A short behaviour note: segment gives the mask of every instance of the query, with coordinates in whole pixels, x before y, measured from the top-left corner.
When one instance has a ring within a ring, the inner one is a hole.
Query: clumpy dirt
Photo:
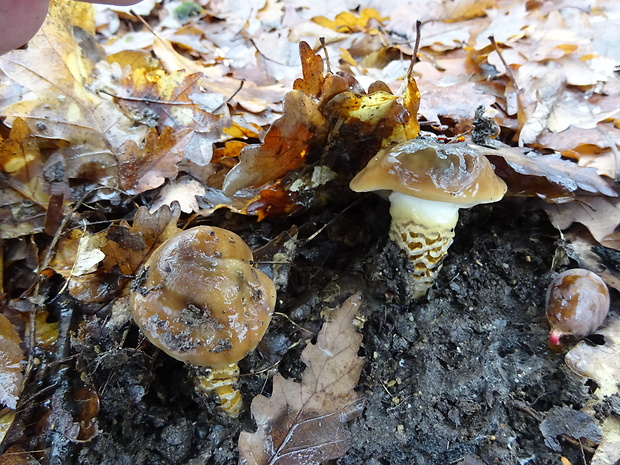
[[[254,426],[247,406],[256,394],[270,394],[272,373],[298,378],[305,367],[298,356],[322,325],[321,309],[336,306],[355,291],[362,290],[363,343],[360,354],[367,358],[358,389],[367,401],[363,414],[350,423],[351,447],[346,456],[332,463],[380,465],[419,464],[440,465],[511,464],[558,464],[561,456],[567,456],[573,465],[584,463],[590,456],[572,443],[562,442],[562,452],[550,450],[538,426],[552,406],[580,409],[589,397],[589,387],[565,367],[562,355],[550,353],[546,347],[548,331],[544,317],[544,295],[547,284],[558,270],[553,268],[559,236],[532,199],[506,199],[499,203],[462,211],[454,242],[435,286],[418,303],[407,300],[404,275],[407,266],[398,250],[387,238],[389,219],[387,202],[370,194],[346,207],[256,224],[246,218],[219,212],[208,223],[235,230],[255,248],[296,224],[301,229],[284,288],[279,291],[278,313],[259,349],[239,364],[244,375],[239,383],[247,405],[239,419],[222,418],[213,399],[203,399],[194,392],[190,369],[153,348],[119,309],[106,308],[87,318],[88,324],[73,337],[72,348],[78,364],[72,375],[88,381],[100,396],[99,432],[92,440],[59,449],[52,463],[173,465],[230,464],[237,462],[236,443],[240,430],[251,431]]]

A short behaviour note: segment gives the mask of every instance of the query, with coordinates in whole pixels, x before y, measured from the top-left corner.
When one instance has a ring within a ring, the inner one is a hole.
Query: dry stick
[[[99,92],[121,100],[142,102],[150,104],[175,105],[197,105],[193,102],[175,102],[144,98],[142,97],[126,97],[117,95],[103,89],[97,90]]]
[[[493,34],[488,37],[493,46],[506,70],[506,74],[512,83],[514,87],[517,92],[520,90],[512,70],[508,65],[504,58],[501,50],[495,40]]]
[[[245,79],[241,79],[239,87],[223,102],[217,107],[212,111],[212,113],[216,113],[225,105],[231,102],[234,97],[241,91],[244,85],[245,81]]]
[[[421,28],[422,22],[419,20],[417,20],[415,30],[416,28],[416,37],[414,46],[413,53],[407,73],[407,80],[408,82],[411,78],[413,70],[413,67],[417,60],[417,55],[419,51],[420,42],[421,38]]]
[[[286,64],[282,63],[270,58],[263,53],[258,47],[255,42],[253,38],[247,38],[247,39],[253,46],[259,55],[265,59],[266,60],[282,66],[286,66]]]
[[[323,50],[324,50],[325,56],[325,60],[327,67],[327,71],[329,74],[333,74],[331,70],[330,62],[327,48],[326,47],[326,42],[324,37],[320,37],[319,39]]]

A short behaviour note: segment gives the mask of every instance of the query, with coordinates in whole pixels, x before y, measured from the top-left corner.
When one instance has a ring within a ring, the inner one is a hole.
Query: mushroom
[[[254,267],[252,251],[238,235],[218,227],[200,226],[182,232],[167,240],[156,249],[141,270],[132,286],[130,305],[133,318],[149,340],[169,355],[188,364],[209,369],[200,369],[196,387],[202,391],[214,390],[219,397],[223,408],[230,416],[238,416],[241,406],[241,395],[233,386],[239,377],[238,361],[255,348],[265,333],[275,306],[276,293],[274,284],[268,276]]]
[[[413,270],[409,281],[414,300],[424,296],[434,280],[452,242],[460,208],[470,208],[478,204],[500,201],[506,191],[506,183],[494,173],[493,167],[486,157],[466,143],[443,144],[431,138],[420,137],[381,150],[351,181],[350,188],[357,192],[378,191],[388,195],[391,204],[390,213],[392,218],[389,236],[407,255],[411,261]]]
[[[562,350],[561,338],[568,336],[575,338],[583,338],[597,329],[604,321],[608,313],[610,305],[610,298],[608,289],[605,283],[597,274],[585,269],[572,269],[559,274],[550,284],[546,293],[546,316],[551,328],[548,345],[551,350],[558,352]]]

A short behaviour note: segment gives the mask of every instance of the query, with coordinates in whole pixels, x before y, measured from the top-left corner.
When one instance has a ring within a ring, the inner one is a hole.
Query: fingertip
[[[16,2],[13,0],[0,0],[0,11],[9,13],[4,13],[0,15],[0,54],[2,54],[24,45],[37,33],[44,21],[48,12],[49,4],[49,0],[23,0]]]

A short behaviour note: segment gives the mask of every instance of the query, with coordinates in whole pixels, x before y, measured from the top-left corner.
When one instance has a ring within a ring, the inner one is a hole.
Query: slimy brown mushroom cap
[[[425,200],[452,203],[464,206],[471,206],[481,203],[495,202],[501,199],[506,191],[506,185],[502,179],[495,175],[493,168],[488,159],[471,148],[466,143],[442,144],[432,139],[418,138],[381,150],[351,182],[350,187],[357,192],[362,192],[383,190],[396,192]]]
[[[155,345],[176,359],[198,366],[221,367],[235,363],[256,347],[267,329],[275,304],[276,293],[273,281],[252,265],[252,252],[238,235],[220,228],[205,226],[200,226],[182,232],[166,241],[154,252],[144,266],[141,274],[136,280],[130,301],[133,317],[149,340]]]

